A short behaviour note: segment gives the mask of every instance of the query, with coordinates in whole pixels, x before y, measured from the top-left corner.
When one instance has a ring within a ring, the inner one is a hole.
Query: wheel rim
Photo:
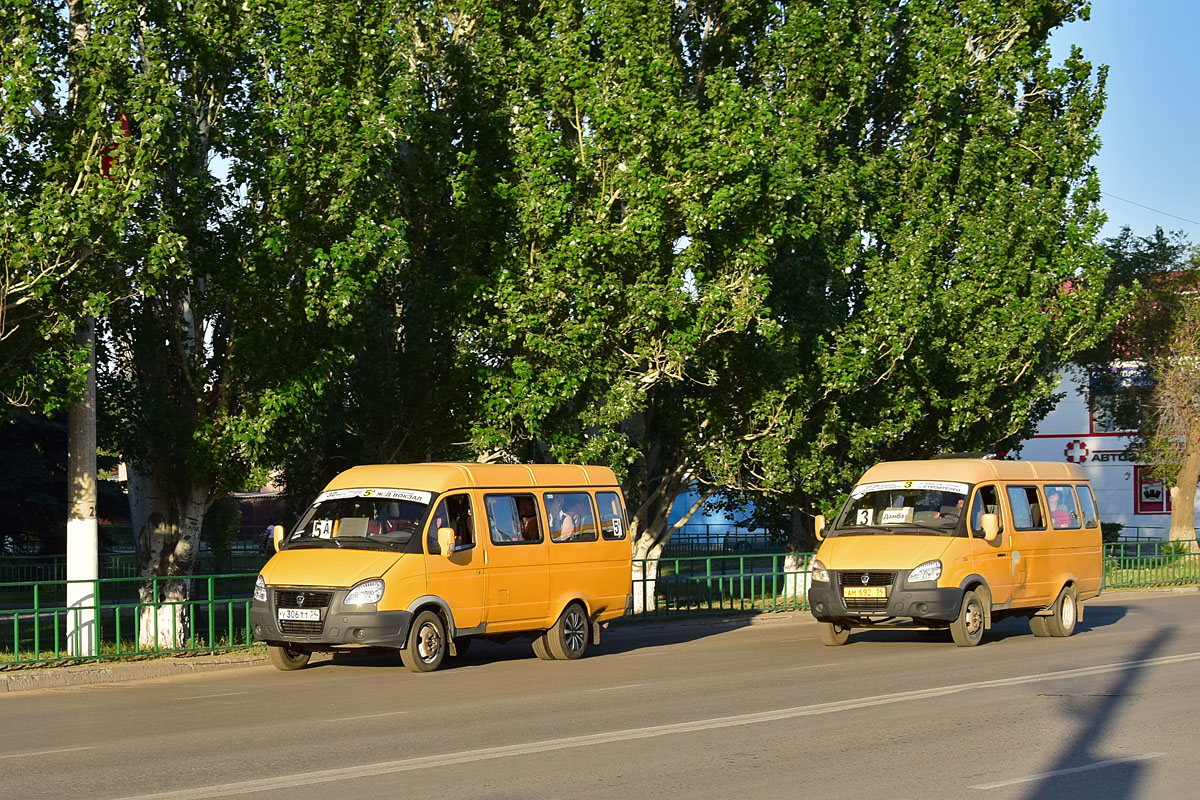
[[[1060,610],[1060,620],[1062,627],[1066,630],[1070,630],[1074,624],[1076,612],[1074,598],[1069,593],[1064,595]]]
[[[967,606],[966,621],[966,627],[968,634],[974,637],[982,629],[982,610],[979,602],[972,602]]]
[[[563,638],[566,648],[571,652],[578,652],[582,650],[586,642],[587,632],[587,624],[582,614],[577,611],[570,611],[564,620],[563,631]]]
[[[440,634],[436,626],[431,623],[423,624],[418,632],[417,655],[423,662],[428,663],[436,659],[441,650],[442,643]]]

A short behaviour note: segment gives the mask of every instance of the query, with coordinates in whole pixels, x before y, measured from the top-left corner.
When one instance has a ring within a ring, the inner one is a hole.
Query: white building
[[[1169,489],[1162,482],[1151,478],[1145,465],[1127,458],[1124,453],[1131,439],[1130,432],[1107,429],[1093,414],[1088,394],[1080,391],[1087,377],[1079,370],[1069,370],[1064,373],[1059,390],[1065,394],[1053,411],[1043,420],[1033,438],[1022,442],[1019,457],[1024,460],[1065,461],[1080,464],[1086,471],[1096,494],[1102,521],[1124,524],[1121,536],[1167,537],[1171,512]]]

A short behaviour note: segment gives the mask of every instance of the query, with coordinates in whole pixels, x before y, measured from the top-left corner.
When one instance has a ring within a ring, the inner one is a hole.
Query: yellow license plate
[[[880,586],[875,587],[843,587],[843,596],[846,598],[882,598],[886,597],[886,587]]]

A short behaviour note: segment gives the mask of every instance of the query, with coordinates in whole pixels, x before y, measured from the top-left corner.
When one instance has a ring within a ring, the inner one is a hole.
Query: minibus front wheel
[[[289,649],[285,646],[267,644],[267,651],[268,659],[273,666],[282,671],[292,671],[300,669],[307,665],[311,656],[309,652]]]
[[[445,656],[447,647],[445,626],[440,616],[435,611],[425,610],[417,615],[413,622],[406,645],[401,651],[401,659],[405,667],[412,672],[430,672],[436,670],[441,664]]]
[[[986,611],[983,599],[973,590],[969,590],[964,593],[959,615],[955,620],[951,622],[950,629],[954,643],[960,647],[977,646],[982,640],[985,627]]]
[[[849,627],[830,622],[819,622],[819,634],[821,642],[827,646],[837,646],[844,645],[848,640],[850,633]]]

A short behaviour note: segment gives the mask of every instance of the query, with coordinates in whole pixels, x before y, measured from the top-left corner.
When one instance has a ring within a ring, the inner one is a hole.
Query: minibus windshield
[[[942,481],[914,480],[861,484],[855,487],[834,526],[827,532],[827,536],[844,536],[903,533],[909,534],[954,535],[965,532],[965,526],[959,524],[964,514],[969,485],[964,483]]]
[[[284,547],[346,547],[398,549],[408,544],[420,528],[429,508],[433,493],[408,490],[376,488],[327,491],[321,494],[303,516],[284,543]]]

